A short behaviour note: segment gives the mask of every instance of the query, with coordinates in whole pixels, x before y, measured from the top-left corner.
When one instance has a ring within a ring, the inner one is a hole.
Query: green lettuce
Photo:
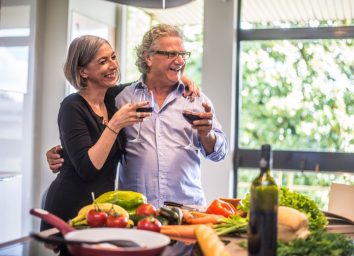
[[[292,191],[285,187],[281,187],[279,190],[279,206],[285,206],[290,207],[298,210],[304,213],[308,217],[310,225],[310,231],[323,230],[328,223],[327,219],[323,213],[319,208],[315,202],[306,196],[298,192]],[[241,202],[239,209],[245,213],[249,211],[250,195],[249,192]]]

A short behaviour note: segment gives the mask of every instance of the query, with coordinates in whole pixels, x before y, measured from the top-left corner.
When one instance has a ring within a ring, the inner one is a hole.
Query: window
[[[30,35],[30,26],[29,28],[30,20],[30,6],[25,4],[21,4],[20,2],[16,3],[12,3],[5,0],[0,9],[0,37],[17,37],[21,36],[25,37]],[[25,0],[21,2],[27,2]]]
[[[0,49],[0,124],[0,161],[2,164],[0,171],[15,172],[22,172],[23,162],[22,160],[21,149],[28,152],[28,149],[23,148],[21,145],[25,145],[24,141],[26,140],[22,133],[24,124],[23,119],[24,115],[29,114],[24,108],[24,99],[25,95],[28,91],[28,66],[29,60],[30,10],[30,5],[5,1],[0,9],[1,18],[0,21],[0,38],[1,42]]]
[[[163,23],[173,24],[179,26],[182,30],[185,36],[185,41],[184,41],[186,50],[192,52],[191,56],[188,60],[186,65],[185,74],[197,84],[201,86],[202,70],[203,40],[203,27],[202,23],[203,19],[203,0],[197,0],[184,6],[164,10],[158,9],[144,9],[132,7],[128,7],[128,15],[126,43],[127,53],[125,62],[126,64],[124,78],[125,78],[123,82],[131,82],[136,80],[140,77],[140,73],[135,65],[136,56],[135,47],[140,43],[145,32],[149,30],[152,25]],[[193,10],[192,16],[189,11]]]
[[[84,35],[93,35],[101,37],[109,41],[113,48],[115,48],[115,31],[114,27],[112,27],[102,22],[96,20],[90,17],[84,15],[74,11],[72,13],[71,37],[71,41],[77,37]],[[76,89],[67,82],[68,94],[76,92]]]
[[[32,99],[33,71],[30,64],[33,60],[34,53],[33,40],[34,36],[32,32],[33,24],[30,17],[33,13],[34,5],[33,1],[27,0],[1,0],[0,7],[0,123],[0,161],[1,165],[0,170],[0,203],[12,213],[5,213],[1,216],[4,221],[5,225],[2,226],[2,233],[0,236],[0,243],[17,238],[29,232],[30,221],[23,212],[27,213],[31,203],[31,185],[27,182],[33,174],[31,157],[33,152],[33,108]],[[5,223],[13,223],[10,226]]]
[[[306,194],[316,201],[323,209],[327,207],[329,185],[333,182],[354,184],[354,136],[353,129],[354,99],[353,68],[354,64],[353,45],[354,19],[346,13],[340,1],[308,1],[308,6],[316,5],[315,9],[293,4],[285,8],[280,1],[263,1],[261,5],[254,5],[256,1],[240,1],[241,18],[238,29],[238,59],[237,97],[239,101],[237,112],[236,150],[234,159],[236,188],[235,193],[241,198],[248,192],[250,182],[258,172],[259,147],[264,143],[271,144],[274,152],[273,157],[274,175],[277,179],[279,185],[286,186]],[[326,11],[331,3],[335,7],[337,15]]]

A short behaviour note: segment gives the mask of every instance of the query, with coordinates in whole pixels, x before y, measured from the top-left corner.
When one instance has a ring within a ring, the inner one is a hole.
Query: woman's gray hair
[[[85,35],[76,38],[72,41],[69,47],[65,64],[64,65],[64,73],[66,78],[75,89],[79,90],[84,90],[87,86],[87,80],[80,76],[80,69],[88,64],[94,57],[102,45],[106,44],[110,45],[108,41],[102,38],[96,36],[90,35]]]
[[[160,24],[153,27],[148,31],[144,34],[143,39],[141,44],[136,47],[136,51],[137,55],[136,65],[141,73],[145,74],[149,72],[149,68],[145,60],[145,56],[144,53],[152,50],[151,47],[154,43],[157,40],[163,37],[169,36],[174,37],[178,37],[182,39],[183,41],[184,37],[182,30],[180,29],[176,26],[165,24]]]

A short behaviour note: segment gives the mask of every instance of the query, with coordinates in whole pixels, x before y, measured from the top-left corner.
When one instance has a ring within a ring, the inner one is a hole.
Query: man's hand
[[[198,115],[201,119],[193,121],[192,127],[197,130],[199,136],[202,144],[207,154],[209,154],[213,152],[215,143],[216,143],[216,137],[212,129],[213,128],[212,124],[213,114],[211,111],[211,107],[207,102],[203,102],[202,104],[204,108],[205,112],[199,113],[198,114]]]
[[[62,159],[60,153],[62,150],[61,146],[59,145],[57,145],[49,150],[46,154],[48,165],[49,163],[49,168],[51,169],[53,173],[55,173],[59,172],[62,166],[62,164],[64,161],[63,157]]]
[[[211,107],[207,102],[203,102],[202,104],[205,110],[205,112],[197,113],[197,115],[202,119],[196,120],[193,123],[193,128],[197,130],[198,134],[201,138],[208,136],[211,131],[212,131],[212,124],[213,114],[211,111]]]

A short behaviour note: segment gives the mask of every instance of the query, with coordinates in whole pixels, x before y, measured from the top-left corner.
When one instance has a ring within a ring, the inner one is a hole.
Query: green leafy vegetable
[[[323,231],[316,231],[310,235],[307,239],[300,239],[294,240],[289,243],[284,243],[278,242],[277,247],[277,256],[342,256],[354,256],[354,245],[351,239],[341,234],[330,233]],[[247,241],[243,241],[238,244],[243,248],[247,250]]]
[[[247,230],[248,224],[248,220],[245,218],[243,218],[238,215],[231,215],[227,218],[222,218],[219,222],[218,224],[213,225],[213,227],[218,235],[222,235],[231,234],[231,233],[236,234],[245,233]]]
[[[244,198],[244,199],[241,200],[239,205],[238,205],[237,209],[243,211],[241,212],[247,213],[249,212],[250,204],[249,206],[250,202],[250,193],[247,193]]]
[[[310,256],[350,256],[354,255],[354,245],[351,239],[341,234],[331,233],[326,232],[322,231],[317,231],[312,234],[306,239],[298,239],[291,242],[287,244],[282,243],[278,243],[277,254],[279,256],[301,256],[305,255]]]
[[[294,191],[290,191],[288,188],[282,187],[279,190],[279,205],[284,206],[290,207],[298,210],[306,214],[309,220],[310,224],[310,230],[314,231],[317,230],[323,230],[327,224],[327,220],[325,216],[318,207],[315,202],[306,196]],[[241,205],[238,208],[244,212],[248,212],[249,208],[250,194],[247,194],[243,200]]]

